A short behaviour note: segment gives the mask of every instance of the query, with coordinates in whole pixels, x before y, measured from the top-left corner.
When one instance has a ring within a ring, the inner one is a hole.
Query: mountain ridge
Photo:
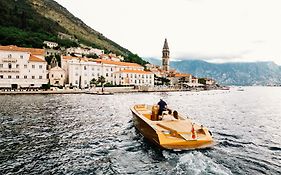
[[[197,77],[204,77],[213,78],[218,81],[218,83],[226,85],[277,85],[281,85],[281,66],[279,66],[273,62],[268,61],[262,62],[250,62],[244,63],[240,62],[222,63],[211,63],[201,60],[183,60],[181,61],[171,61],[170,64],[171,68],[175,69],[180,72],[186,73],[190,73]],[[153,58],[147,58],[147,60],[153,64],[161,65],[161,60]]]

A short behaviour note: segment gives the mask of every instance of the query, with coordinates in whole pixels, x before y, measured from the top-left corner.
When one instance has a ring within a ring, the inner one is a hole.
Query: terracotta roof
[[[192,75],[190,74],[188,74],[178,73],[173,76],[178,77],[187,77]]]
[[[63,59],[68,59],[66,60],[71,59],[79,59],[80,57],[67,56],[63,56]]]
[[[121,70],[123,71],[114,72],[117,73],[132,73],[145,74],[154,74],[152,72],[140,70]]]
[[[25,52],[29,52],[33,55],[44,55],[45,51],[44,49],[30,48],[19,47],[12,45],[8,45],[10,46],[0,46],[0,50],[7,51],[14,51]]]
[[[30,55],[29,60],[29,61],[36,62],[46,62],[46,61],[39,58],[33,55]]]
[[[142,66],[136,63],[123,62],[115,61],[107,60],[99,59],[94,60],[99,63],[108,64],[118,65],[123,66],[139,67],[143,67]]]

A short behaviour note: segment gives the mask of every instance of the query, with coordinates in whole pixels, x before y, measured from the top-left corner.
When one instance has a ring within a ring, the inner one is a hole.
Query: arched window
[[[10,62],[8,65],[9,70],[10,69],[12,68],[12,64]]]

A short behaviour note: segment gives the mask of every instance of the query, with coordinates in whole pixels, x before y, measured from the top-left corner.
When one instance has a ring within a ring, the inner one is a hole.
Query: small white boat
[[[236,90],[239,91],[243,91],[245,90],[241,87],[240,87]]]

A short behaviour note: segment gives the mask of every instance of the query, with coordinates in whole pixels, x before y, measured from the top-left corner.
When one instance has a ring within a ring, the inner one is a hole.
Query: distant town
[[[97,87],[130,87],[143,91],[151,89],[152,91],[157,87],[181,90],[200,89],[216,89],[220,86],[211,78],[199,78],[187,73],[178,72],[170,68],[169,64],[170,60],[170,52],[167,39],[165,39],[162,54],[162,66],[147,64],[144,66],[134,63],[125,62],[122,56],[111,53],[105,54],[103,50],[86,46],[82,44],[78,47],[62,48],[57,43],[49,41],[44,41],[44,49],[18,47],[13,45],[4,46],[0,46],[0,89],[3,91],[19,91],[42,90],[75,89],[89,89]],[[64,33],[59,33],[58,37],[71,40],[76,39]]]

